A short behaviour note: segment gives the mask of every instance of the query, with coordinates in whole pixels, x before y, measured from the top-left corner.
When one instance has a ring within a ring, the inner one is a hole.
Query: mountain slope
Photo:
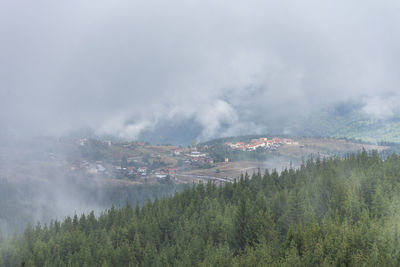
[[[357,139],[367,142],[375,143],[380,142],[400,142],[400,117],[396,115],[386,118],[378,118],[365,114],[358,105],[353,103],[347,103],[341,105],[328,108],[325,109],[306,116],[300,119],[293,125],[289,127],[291,133],[296,135],[313,136],[318,136]]]

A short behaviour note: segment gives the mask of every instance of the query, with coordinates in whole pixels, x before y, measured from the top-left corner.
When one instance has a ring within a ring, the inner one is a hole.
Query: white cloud
[[[365,100],[365,104],[363,108],[362,109],[363,112],[372,117],[378,119],[387,119],[393,117],[394,113],[395,110],[398,109],[398,102],[397,102],[399,98],[387,98],[373,97]]]
[[[134,122],[129,122],[129,117],[125,114],[120,114],[117,116],[112,116],[105,120],[98,130],[98,134],[104,134],[115,135],[122,138],[129,139],[136,139],[143,130],[146,130],[154,126],[154,122],[147,120],[142,120]]]
[[[267,1],[227,2],[206,0],[201,2],[189,1],[91,1],[41,2],[37,4],[7,1],[0,4],[0,39],[2,46],[0,53],[0,124],[22,129],[24,133],[30,130],[53,132],[88,125],[100,131],[134,138],[143,130],[152,128],[158,121],[194,119],[205,127],[199,134],[200,138],[247,132],[252,127],[254,132],[263,131],[278,122],[284,125],[288,119],[342,101],[354,99],[382,99],[396,91],[399,85],[400,39],[399,17],[396,11],[400,4],[395,1],[337,1],[330,3],[318,1]],[[395,105],[386,105],[370,100],[363,111],[378,116],[390,116]]]

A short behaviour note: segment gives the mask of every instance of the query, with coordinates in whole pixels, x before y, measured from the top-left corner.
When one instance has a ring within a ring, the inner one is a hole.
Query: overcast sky
[[[100,133],[116,134],[123,137],[134,138],[142,131],[150,129],[161,121],[193,121],[200,125],[199,139],[242,133],[259,133],[268,131],[271,123],[297,117],[307,112],[342,101],[355,100],[363,102],[363,111],[372,116],[382,117],[391,116],[400,98],[400,25],[400,1],[287,1],[220,1],[216,0],[152,1],[102,1],[98,0],[74,1],[9,1],[0,1],[0,127],[17,131],[56,134],[88,125]]]

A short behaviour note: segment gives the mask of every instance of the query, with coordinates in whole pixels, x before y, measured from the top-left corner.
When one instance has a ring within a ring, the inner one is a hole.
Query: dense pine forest
[[[128,184],[116,185],[104,183],[93,183],[59,175],[61,176],[47,182],[27,181],[23,183],[12,183],[5,179],[0,178],[0,233],[5,236],[23,232],[28,223],[35,225],[36,221],[45,222],[50,222],[51,219],[58,218],[63,218],[69,214],[73,214],[77,209],[89,211],[94,210],[97,214],[113,205],[118,207],[122,206],[128,201],[132,203],[137,203],[141,206],[147,201],[162,197],[170,196],[183,190],[186,185],[169,183],[163,184],[150,184],[132,185]]]
[[[275,171],[240,176],[236,182],[218,186],[213,183],[201,184],[188,188],[174,196],[147,202],[141,207],[132,205],[128,202],[121,208],[112,207],[97,217],[92,213],[67,217],[63,222],[53,221],[47,225],[28,226],[22,235],[16,235],[1,242],[0,266],[223,266],[400,266],[400,156],[393,154],[384,160],[375,152],[362,152],[341,158],[335,157],[329,159],[311,158],[302,164],[299,169],[287,169],[279,173]]]

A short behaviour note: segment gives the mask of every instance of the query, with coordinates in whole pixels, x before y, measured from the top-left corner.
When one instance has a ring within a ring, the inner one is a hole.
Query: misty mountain
[[[147,141],[154,144],[164,144],[168,143],[178,145],[188,145],[197,140],[202,130],[202,126],[198,123],[189,118],[188,120],[179,121],[169,120],[164,120],[155,125],[153,129],[148,129],[141,132],[138,136],[138,140]]]
[[[193,141],[200,142],[205,142],[211,139],[252,134],[259,135],[311,136],[356,139],[361,141],[374,143],[383,142],[400,142],[400,112],[396,111],[387,116],[378,117],[367,113],[364,104],[358,101],[340,102],[340,103],[322,108],[313,112],[309,112],[302,114],[298,114],[280,119],[273,120],[269,120],[263,123],[257,121],[261,114],[256,114],[251,118],[247,118],[248,120],[257,122],[257,123],[239,130],[231,131],[236,126],[233,124],[221,124],[213,135],[205,137],[203,133],[206,128],[193,118],[175,121],[174,119],[160,120],[152,127],[141,131],[136,138],[142,141],[147,141],[154,144],[161,144],[190,145]],[[118,136],[112,136],[103,135],[103,138],[118,139]],[[94,135],[95,131],[91,129],[89,137]],[[263,130],[258,126],[263,124]],[[85,136],[85,131],[81,133]]]
[[[376,143],[379,142],[400,142],[400,113],[398,112],[392,114],[386,117],[377,117],[369,115],[363,110],[363,106],[359,103],[350,102],[352,103],[344,103],[313,113],[299,121],[292,127],[292,132],[298,135],[315,136],[325,136],[343,138],[357,139],[366,142]]]

